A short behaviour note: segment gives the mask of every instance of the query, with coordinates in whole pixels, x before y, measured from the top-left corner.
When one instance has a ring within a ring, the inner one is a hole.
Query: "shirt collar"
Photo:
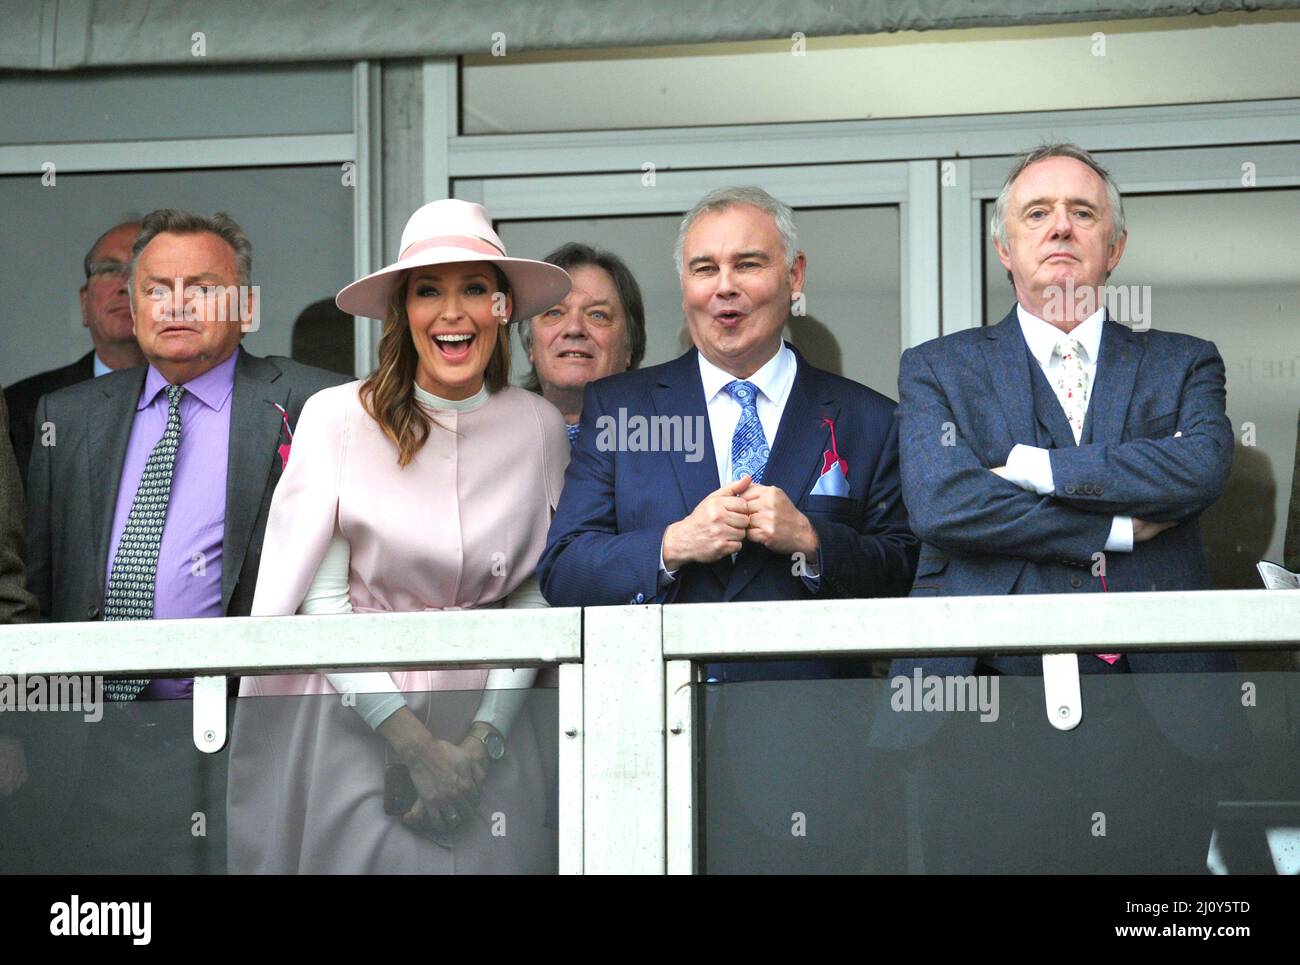
[[[1096,364],[1098,357],[1106,312],[1104,307],[1100,308],[1066,335],[1060,329],[1031,313],[1017,303],[1017,316],[1022,333],[1031,353],[1041,366],[1047,366],[1051,361],[1055,347],[1062,338],[1073,338],[1079,342],[1086,362]]]
[[[236,365],[241,349],[237,346],[230,358],[184,384],[187,395],[191,395],[214,411],[221,411],[233,392]],[[169,384],[167,380],[151,363],[147,371],[144,388],[136,409],[142,410],[152,404],[157,397]]]
[[[93,356],[93,377],[97,378],[113,371],[106,363],[101,360],[96,352]]]
[[[771,402],[779,405],[788,393],[796,366],[795,355],[783,341],[776,354],[746,380],[755,385],[759,392]],[[697,353],[706,405],[728,384],[736,380],[735,376],[709,362],[702,353]]]

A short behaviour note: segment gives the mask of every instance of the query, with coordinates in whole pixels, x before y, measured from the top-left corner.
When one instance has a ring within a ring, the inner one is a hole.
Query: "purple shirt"
[[[222,560],[231,406],[238,349],[230,358],[184,385],[186,392],[180,402],[181,433],[160,549],[155,588],[154,619],[168,619],[222,616]],[[106,585],[148,457],[165,432],[168,411],[167,380],[150,364],[134,418],[118,490],[105,577]],[[192,696],[192,679],[156,679],[140,694],[141,699],[184,699]]]

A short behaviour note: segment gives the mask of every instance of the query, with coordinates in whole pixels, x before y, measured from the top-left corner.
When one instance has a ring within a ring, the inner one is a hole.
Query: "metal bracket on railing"
[[[1047,715],[1052,725],[1059,730],[1067,731],[1076,728],[1082,719],[1081,694],[1077,654],[1073,653],[1043,653],[1042,658],[1043,680]]]
[[[193,739],[197,748],[203,753],[217,753],[224,745],[227,738],[227,678],[223,676],[200,676],[193,679]]]

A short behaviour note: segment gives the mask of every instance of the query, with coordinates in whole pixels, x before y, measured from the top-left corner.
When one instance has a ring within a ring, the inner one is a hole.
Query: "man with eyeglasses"
[[[38,401],[44,395],[73,384],[117,370],[144,365],[145,360],[134,335],[128,297],[126,272],[133,243],[140,230],[140,224],[132,221],[116,225],[98,238],[84,258],[85,281],[79,290],[83,324],[90,332],[94,350],[69,365],[31,376],[5,389],[4,395],[10,412],[10,434],[20,475],[25,479],[36,434],[34,417]]]

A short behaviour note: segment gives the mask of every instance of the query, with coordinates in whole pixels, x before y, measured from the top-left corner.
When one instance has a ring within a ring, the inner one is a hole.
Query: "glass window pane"
[[[895,206],[796,210],[800,244],[808,257],[806,316],[791,318],[788,338],[815,365],[866,384],[892,398],[896,398],[900,331],[899,210]],[[681,311],[681,292],[672,257],[681,214],[650,216],[499,222],[498,229],[511,255],[540,258],[566,241],[580,241],[609,249],[627,262],[642,289],[647,313],[647,366],[674,359],[690,346]],[[517,380],[528,370],[521,352],[515,352],[514,370]]]
[[[942,676],[900,675],[870,679],[773,680],[697,686],[697,706],[702,712],[701,870],[710,873],[1172,873],[1295,874],[1300,825],[1300,773],[1293,767],[1298,743],[1283,714],[1261,714],[1240,705],[1247,678],[1265,706],[1285,707],[1299,697],[1297,673],[1085,673],[1081,678],[1084,725],[1064,733],[1053,727],[1045,712],[1041,676]]]
[[[54,187],[43,187],[39,177],[0,177],[0,207],[23,231],[0,233],[0,289],[9,295],[3,351],[0,355],[0,384],[8,385],[30,375],[70,363],[91,349],[90,337],[83,326],[78,293],[84,278],[82,260],[96,238],[110,226],[160,207],[178,207],[205,214],[226,211],[240,223],[253,244],[253,283],[260,288],[261,306],[258,330],[245,336],[244,345],[252,353],[290,355],[292,325],[301,310],[317,300],[331,298],[353,278],[352,189],[343,185],[337,165],[317,165],[297,167],[60,175]],[[318,337],[346,340],[341,350],[351,359],[351,329]]]
[[[353,126],[351,65],[346,64],[240,67],[139,69],[19,74],[6,76],[3,143],[18,144],[350,132]]]

